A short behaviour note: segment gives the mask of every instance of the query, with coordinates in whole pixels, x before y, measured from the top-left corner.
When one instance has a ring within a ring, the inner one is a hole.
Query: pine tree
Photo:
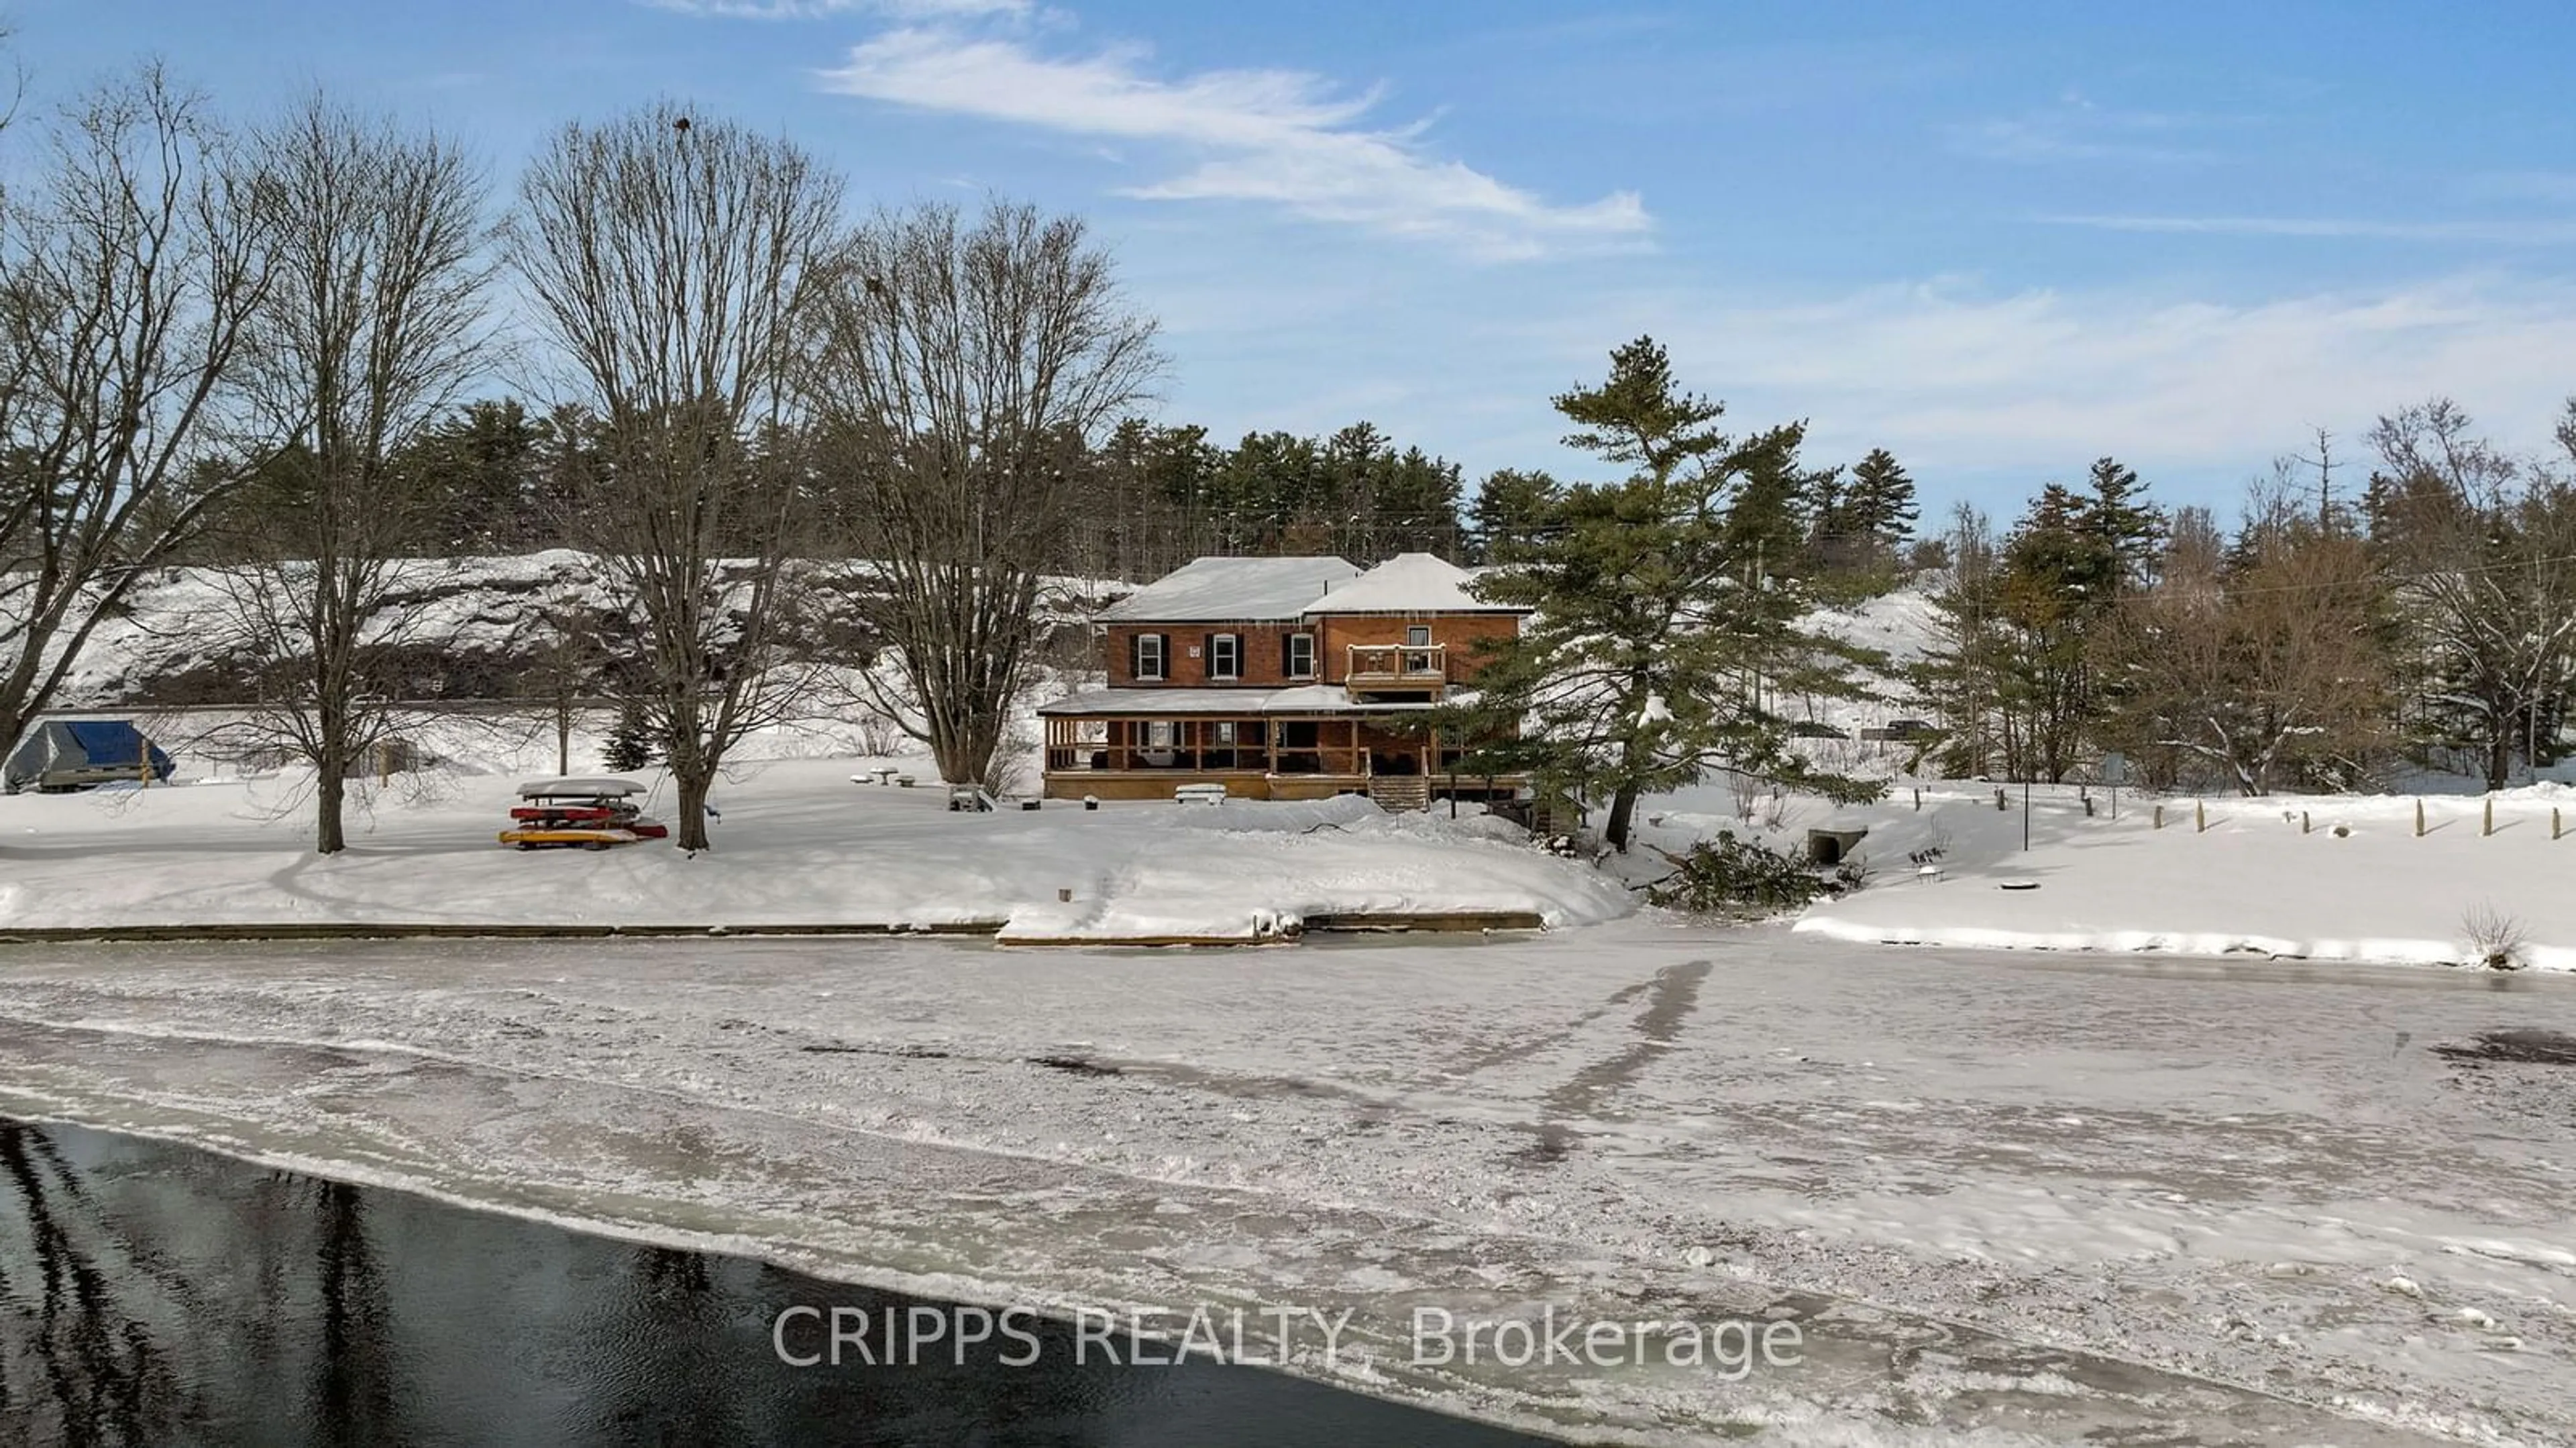
[[[2011,758],[2011,735],[2000,707],[2002,662],[2010,650],[2000,599],[2001,566],[1989,519],[1970,503],[1956,504],[1945,550],[1950,556],[1946,577],[1931,597],[1934,639],[1910,673],[1920,698],[1947,725],[1937,764],[1941,774],[1980,779],[1993,771],[1995,758]]]
[[[1479,489],[1472,513],[1473,534],[1479,559],[1488,563],[1507,561],[1545,536],[1565,489],[1548,472],[1500,469],[1489,475]]]
[[[1524,633],[1493,646],[1473,700],[1435,713],[1433,727],[1470,744],[1468,772],[1529,773],[1541,784],[1609,802],[1604,838],[1624,851],[1640,796],[1689,784],[1719,766],[1852,799],[1875,795],[1876,785],[1815,773],[1787,747],[1786,723],[1763,707],[1764,688],[1849,692],[1829,646],[1796,628],[1804,597],[1770,574],[1769,548],[1780,547],[1779,569],[1792,570],[1799,526],[1796,424],[1737,441],[1716,429],[1722,406],[1679,388],[1662,347],[1643,337],[1614,351],[1608,381],[1562,393],[1554,404],[1578,428],[1565,442],[1634,469],[1624,483],[1578,486],[1563,494],[1547,533],[1515,548],[1512,563],[1479,583],[1483,597],[1536,610]]]
[[[616,725],[602,752],[603,763],[611,772],[622,773],[645,769],[654,763],[656,753],[649,720],[642,701],[630,700],[623,705]]]
[[[1911,539],[1919,515],[1914,483],[1900,463],[1884,448],[1875,448],[1853,467],[1844,503],[1842,523],[1846,531],[1866,537],[1876,557],[1893,557]]]
[[[2143,500],[2146,487],[2136,472],[2108,456],[2093,463],[2089,478],[2089,496],[2081,503],[2078,528],[2110,551],[2118,565],[2109,581],[2114,591],[2150,580],[2168,530],[2163,510]]]

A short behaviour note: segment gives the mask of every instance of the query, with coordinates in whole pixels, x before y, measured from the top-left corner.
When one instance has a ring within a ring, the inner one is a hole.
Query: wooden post
[[[2152,828],[2160,831],[2164,823],[2164,806],[2160,803],[2154,806],[2153,824]]]
[[[2491,796],[2484,800],[2481,837],[2491,836],[2494,828],[2494,813],[2493,800]]]
[[[2312,828],[2310,814],[2307,810],[2301,810],[2301,828],[2303,836],[2309,834]]]
[[[1999,812],[2004,812],[2008,809],[2006,792],[2004,788],[1998,786],[1995,791],[1995,806]]]
[[[2556,842],[2561,836],[2561,808],[2553,806],[2552,811],[2552,840]]]
[[[2414,805],[2414,835],[2420,839],[2425,833],[2425,814],[2422,800],[2418,798]]]
[[[1920,788],[1916,787],[1912,789],[1913,803],[1913,808],[1916,812],[1920,812],[1922,805],[1922,797]]]
[[[2206,828],[2206,820],[2205,801],[2195,799],[2195,808],[2196,833],[2205,832]]]

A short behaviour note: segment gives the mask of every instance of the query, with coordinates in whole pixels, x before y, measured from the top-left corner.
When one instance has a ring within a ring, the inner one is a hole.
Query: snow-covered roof
[[[1353,701],[1347,689],[1340,685],[1310,684],[1273,689],[1247,688],[1103,688],[1084,691],[1037,707],[1039,715],[1092,717],[1109,716],[1218,714],[1234,715],[1357,712],[1370,714],[1428,708],[1428,701]]]
[[[1335,588],[1306,607],[1305,615],[1382,614],[1527,613],[1526,609],[1481,600],[1468,590],[1476,575],[1430,553],[1404,553],[1361,574],[1356,580]]]
[[[629,796],[645,792],[645,786],[635,781],[619,778],[597,777],[559,777],[523,783],[517,791],[522,798],[601,798]]]
[[[1339,556],[1302,556],[1298,557],[1202,557],[1144,587],[1101,612],[1098,618],[1110,622],[1199,622],[1298,618],[1308,605],[1363,571]]]

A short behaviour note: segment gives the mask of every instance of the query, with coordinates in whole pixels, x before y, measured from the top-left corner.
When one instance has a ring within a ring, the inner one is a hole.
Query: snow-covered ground
[[[1646,918],[1491,943],[1228,952],[1015,951],[983,944],[860,940],[19,947],[0,956],[0,1109],[186,1139],[270,1160],[936,1294],[1073,1307],[1297,1305],[1358,1312],[1337,1372],[1350,1385],[1603,1441],[1690,1443],[1751,1432],[1780,1443],[2538,1444],[2576,1442],[2576,1065],[2518,1061],[2506,1031],[2576,1033],[2576,982],[2549,977],[1869,949],[1783,932],[1694,930]],[[1807,1361],[1732,1380],[1716,1370],[1415,1365],[1406,1332],[1419,1306],[1466,1315],[1798,1320]]]
[[[1052,801],[1036,812],[954,813],[926,761],[890,761],[920,780],[913,789],[852,782],[871,759],[776,757],[744,765],[714,791],[713,851],[692,858],[662,843],[606,851],[514,851],[498,844],[520,774],[441,772],[396,778],[352,829],[352,849],[330,858],[310,853],[306,782],[293,774],[0,800],[0,927],[328,922],[748,925],[858,923],[910,926],[1005,920],[1021,933],[1050,937],[1255,936],[1328,912],[1537,911],[1552,925],[1609,919],[1633,909],[1627,891],[1591,869],[1532,849],[1499,820],[1387,814],[1362,798],[1294,805],[1231,801],[1221,807]],[[792,741],[771,741],[771,755],[796,753]]]
[[[1748,827],[1723,789],[1691,791],[1659,803],[1646,836],[1676,848],[1693,835],[1727,827],[1802,847],[1807,828],[1854,826],[1871,830],[1859,848],[1872,872],[1864,890],[1808,909],[1797,928],[1855,942],[2450,964],[2479,962],[2469,918],[2488,913],[2520,926],[2519,962],[2539,969],[2576,970],[2576,789],[2550,782],[2484,797],[2425,797],[2425,834],[2415,834],[2416,798],[2389,796],[2154,799],[2123,792],[2114,819],[2109,791],[2092,789],[2090,815],[2076,786],[2034,788],[2025,850],[2022,788],[2010,785],[1998,811],[1992,784],[1900,782],[1884,803],[1846,810],[1792,798],[1781,827],[1765,830],[1761,800]],[[1938,873],[1925,874],[1915,855],[1938,847]]]
[[[1604,872],[1534,852],[1509,828],[1475,813],[1384,814],[1364,801],[1200,806],[1052,801],[1036,812],[952,814],[927,760],[859,757],[852,729],[823,722],[756,737],[716,796],[715,851],[692,860],[657,844],[606,852],[511,852],[495,842],[518,779],[553,772],[551,729],[527,717],[422,719],[406,733],[450,763],[392,780],[356,817],[347,854],[312,857],[301,777],[204,773],[203,752],[181,745],[179,784],[0,800],[0,927],[328,922],[724,925],[1008,921],[1015,934],[1042,938],[1259,937],[1292,920],[1328,912],[1535,911],[1557,926],[1605,920],[1631,911],[1637,885],[1669,868],[1662,855],[1726,828],[1801,850],[1811,827],[1866,827],[1867,888],[1807,911],[1798,928],[1856,942],[2451,964],[2478,960],[2468,917],[2487,913],[2519,924],[2521,962],[2540,969],[2576,969],[2576,788],[2550,782],[2482,797],[2422,796],[2427,832],[2416,835],[2414,796],[2120,799],[2070,786],[2033,789],[2026,851],[2021,789],[1972,783],[1897,780],[1883,802],[1853,808],[1713,784],[1651,799],[1640,808],[1639,849]],[[596,769],[599,720],[586,720],[571,753],[576,772]],[[918,778],[908,791],[850,781],[882,762]],[[1915,856],[1938,848],[1938,874],[1924,874]]]

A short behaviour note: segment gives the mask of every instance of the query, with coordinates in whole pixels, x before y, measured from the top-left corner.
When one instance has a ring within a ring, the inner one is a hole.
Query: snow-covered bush
[[[2528,928],[2523,920],[2500,909],[2490,902],[2481,902],[2464,913],[2461,926],[2474,961],[2489,968],[2504,970],[2520,969],[2523,964],[2522,949],[2528,939]]]
[[[893,756],[907,747],[909,738],[904,732],[899,721],[881,709],[862,706],[852,717],[860,753],[866,757],[879,758]]]

